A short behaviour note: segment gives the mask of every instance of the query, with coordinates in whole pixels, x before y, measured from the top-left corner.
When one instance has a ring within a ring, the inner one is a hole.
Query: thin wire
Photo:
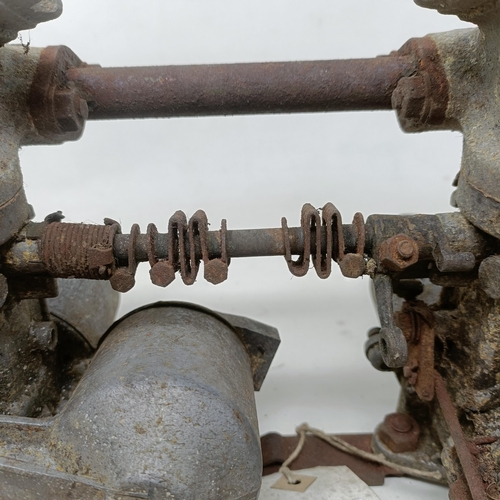
[[[312,428],[306,423],[295,428],[299,438],[297,446],[290,456],[283,464],[279,471],[285,476],[289,484],[296,484],[300,482],[289,469],[289,465],[299,456],[304,446],[307,432],[321,439],[332,446],[344,452],[357,457],[389,467],[396,471],[406,475],[425,480],[442,481],[444,478],[441,472],[437,471],[432,472],[420,470],[394,463],[386,459],[383,455],[379,454],[369,453],[354,446],[337,436],[329,435],[318,429]]]

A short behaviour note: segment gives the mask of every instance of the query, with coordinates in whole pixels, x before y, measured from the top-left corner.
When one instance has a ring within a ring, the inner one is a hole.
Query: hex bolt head
[[[228,273],[228,265],[220,259],[214,259],[204,264],[204,276],[207,281],[215,285],[221,283],[227,279]]]
[[[135,283],[135,279],[134,274],[130,272],[127,268],[118,268],[114,273],[109,280],[112,287],[115,290],[122,293],[126,293],[134,287]]]
[[[387,269],[398,272],[416,263],[419,257],[419,251],[418,244],[410,237],[402,233],[385,240],[381,245],[379,251],[379,259],[381,264]]]
[[[353,278],[357,278],[363,275],[366,271],[366,264],[364,259],[362,255],[356,254],[346,254],[343,259],[338,262],[340,268],[342,273],[346,277]]]
[[[431,108],[429,101],[431,98],[432,90],[428,81],[425,76],[420,75],[409,77],[404,77],[400,79],[391,97],[392,108],[396,111],[401,126],[406,132],[419,131],[427,122]]]
[[[80,92],[75,88],[66,88],[64,89],[59,89],[54,92],[54,114],[57,122],[62,132],[76,132],[83,129],[85,122],[88,117],[88,109],[87,102],[81,98]]]
[[[400,79],[397,86],[392,95],[392,106],[398,113],[398,115],[407,119],[421,119],[425,106],[426,94],[425,81],[422,76],[415,76],[411,77],[404,77]]]
[[[175,277],[175,270],[172,265],[168,262],[164,261],[160,261],[155,264],[149,271],[152,283],[158,286],[165,287],[174,281]]]
[[[383,443],[394,453],[403,453],[415,451],[418,446],[418,442],[420,434],[420,429],[418,424],[410,415],[403,413],[394,413],[386,416],[383,423],[378,427],[378,436]]]

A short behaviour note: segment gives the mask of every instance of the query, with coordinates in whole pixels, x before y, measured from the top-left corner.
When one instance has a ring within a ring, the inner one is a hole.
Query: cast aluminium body
[[[0,445],[0,497],[16,499],[55,498],[159,498],[255,500],[260,489],[262,466],[257,420],[253,396],[254,387],[249,357],[237,333],[223,318],[209,311],[185,304],[159,303],[129,314],[110,329],[97,353],[70,398],[55,416],[35,419],[12,416],[0,417],[2,439]]]

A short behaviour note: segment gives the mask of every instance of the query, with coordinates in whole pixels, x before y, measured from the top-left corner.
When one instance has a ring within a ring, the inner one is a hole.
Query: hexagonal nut
[[[54,92],[54,112],[55,118],[62,132],[78,132],[82,130],[88,117],[88,109],[87,102],[81,98],[79,91],[75,88],[67,88],[63,89],[60,89]]]
[[[377,431],[379,439],[394,453],[402,453],[415,451],[418,447],[418,442],[420,434],[420,429],[418,424],[410,415],[403,413],[394,413],[386,416],[383,423],[379,427]]]
[[[157,286],[166,287],[175,280],[175,270],[171,264],[165,261],[159,261],[149,270],[151,282]]]
[[[379,251],[379,259],[381,264],[387,269],[398,272],[416,263],[419,257],[419,251],[418,244],[410,237],[404,234],[399,234],[386,240],[381,245]]]
[[[340,268],[342,273],[346,277],[353,278],[357,278],[363,275],[366,271],[366,264],[363,255],[357,254],[346,254],[343,259],[338,262]]]
[[[130,272],[127,268],[118,268],[114,273],[109,280],[112,287],[115,290],[122,293],[126,293],[134,287],[135,283],[135,279],[134,274]]]
[[[400,79],[392,95],[392,107],[399,113],[397,114],[406,119],[420,119],[423,115],[425,107],[425,103],[427,96],[424,76],[413,76],[411,77],[404,77]]]
[[[220,259],[214,259],[209,261],[204,264],[204,278],[209,282],[215,285],[221,283],[227,279],[228,275],[228,265]]]
[[[273,327],[251,319],[246,317],[222,313],[217,313],[230,324],[239,336],[248,354],[253,377],[254,389],[256,391],[260,390],[262,384],[271,365],[273,359],[280,343],[280,338],[278,330]]]

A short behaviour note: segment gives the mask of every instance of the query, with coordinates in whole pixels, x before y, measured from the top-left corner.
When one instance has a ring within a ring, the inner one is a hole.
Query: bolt
[[[163,261],[159,261],[151,268],[149,272],[152,283],[158,286],[165,287],[174,281],[175,277],[175,270],[173,266],[169,262]]]
[[[409,415],[404,413],[394,413],[386,416],[383,423],[379,427],[377,431],[379,439],[394,453],[402,453],[415,451],[417,449],[420,432],[419,424]]]
[[[54,92],[54,111],[56,120],[62,132],[76,132],[82,130],[86,120],[88,117],[88,109],[87,102],[81,98],[79,91],[75,88],[66,88],[64,89],[60,89]]]
[[[406,433],[410,431],[413,427],[412,419],[408,415],[400,413],[394,414],[389,423],[394,430],[401,433]]]
[[[397,251],[401,259],[406,260],[410,260],[414,253],[414,248],[412,244],[407,240],[402,240],[404,241],[400,241],[397,247]]]
[[[135,278],[133,273],[126,268],[118,268],[114,273],[109,280],[112,287],[115,290],[122,293],[126,293],[134,287],[135,283]]]
[[[363,255],[357,254],[346,254],[343,259],[338,262],[340,268],[342,273],[346,277],[353,278],[357,278],[363,275],[366,271],[366,264]]]
[[[379,251],[379,260],[384,267],[390,270],[398,272],[416,263],[419,257],[419,253],[418,244],[410,237],[402,233],[385,240],[381,245]]]
[[[404,77],[400,79],[392,95],[392,107],[397,111],[399,120],[419,121],[422,120],[425,108],[425,103],[427,95],[425,81],[424,77],[420,76],[414,76],[412,77]]]
[[[207,281],[213,284],[217,284],[221,283],[227,279],[228,273],[228,265],[220,259],[216,259],[209,261],[204,264],[204,276]]]

